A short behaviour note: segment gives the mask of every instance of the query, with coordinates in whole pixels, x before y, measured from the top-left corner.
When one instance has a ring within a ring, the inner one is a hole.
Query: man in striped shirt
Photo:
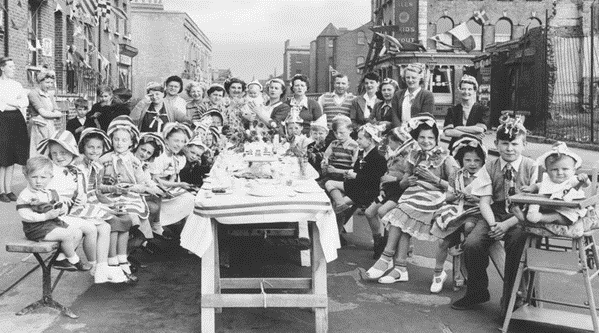
[[[348,76],[341,74],[334,75],[334,92],[325,93],[321,96],[318,101],[323,111],[327,118],[327,123],[330,129],[331,127],[332,119],[338,115],[342,115],[350,117],[350,110],[355,96],[347,91],[349,87]]]

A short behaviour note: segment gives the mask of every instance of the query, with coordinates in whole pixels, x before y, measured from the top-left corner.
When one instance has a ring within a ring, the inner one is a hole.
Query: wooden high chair
[[[588,330],[599,333],[599,326],[596,306],[591,281],[599,275],[597,268],[599,255],[595,238],[599,230],[590,230],[576,229],[571,226],[562,228],[563,233],[559,236],[545,228],[540,223],[536,224],[526,223],[525,230],[529,233],[519,266],[509,302],[502,330],[507,333],[511,319],[539,322]],[[540,289],[540,273],[563,274],[571,276],[581,273],[586,290],[586,300],[578,304],[543,298]],[[535,204],[548,207],[563,206],[582,208],[595,208],[599,200],[597,193],[597,167],[590,170],[578,170],[590,175],[592,180],[591,186],[585,190],[588,198],[569,202],[552,200],[540,195],[520,194],[510,197],[514,203]],[[528,291],[521,307],[512,312],[516,301],[518,288],[525,272],[529,272]],[[588,309],[591,316],[572,312],[544,308],[543,303],[557,304],[563,306]],[[595,212],[590,211],[587,216],[574,223],[580,223],[586,227],[588,221],[594,221],[598,218]],[[571,247],[555,244],[561,242],[571,242]],[[540,236],[544,238],[539,244]],[[549,252],[550,258],[543,258],[546,257]]]

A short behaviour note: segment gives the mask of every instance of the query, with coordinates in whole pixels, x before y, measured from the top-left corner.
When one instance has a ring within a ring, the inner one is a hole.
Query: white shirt
[[[81,118],[77,117],[78,120],[82,126],[85,124],[86,119],[85,117]]]
[[[421,89],[419,86],[415,91],[411,93],[407,90],[406,90],[402,104],[402,110],[401,119],[402,123],[409,121],[411,118],[411,108],[413,100],[418,93],[419,93]]]
[[[365,98],[367,108],[364,111],[364,118],[369,118],[371,111],[374,107],[375,104],[377,100],[377,97],[375,93],[372,97],[373,98],[369,98],[368,93],[367,93],[363,95],[364,100]]]

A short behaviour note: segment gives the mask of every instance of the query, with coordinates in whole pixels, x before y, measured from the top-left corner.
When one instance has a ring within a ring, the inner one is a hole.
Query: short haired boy
[[[76,117],[67,121],[66,128],[68,131],[72,133],[75,138],[76,142],[78,142],[82,132],[85,128],[94,127],[98,127],[92,118],[86,116],[88,112],[88,101],[83,98],[79,98],[74,102],[77,115]]]
[[[478,222],[464,243],[465,262],[468,273],[468,285],[466,295],[452,304],[452,308],[459,310],[471,309],[477,304],[487,302],[490,298],[488,287],[489,282],[486,269],[489,263],[489,248],[495,241],[504,240],[506,256],[502,302],[506,304],[509,298],[526,238],[526,235],[515,214],[522,218],[523,214],[517,206],[511,205],[508,198],[521,190],[522,186],[529,186],[536,181],[538,172],[536,161],[522,155],[526,145],[526,130],[519,119],[504,119],[498,129],[495,144],[499,152],[500,158],[489,162],[475,175],[471,194],[480,197],[480,208],[483,220]],[[502,313],[506,311],[505,306],[502,304]]]

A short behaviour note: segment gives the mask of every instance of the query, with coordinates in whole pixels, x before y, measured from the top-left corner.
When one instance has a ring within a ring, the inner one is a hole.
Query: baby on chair
[[[590,180],[587,174],[582,173],[576,174],[576,170],[579,169],[582,163],[582,159],[568,148],[564,142],[558,142],[547,152],[537,159],[537,164],[545,166],[546,171],[543,173],[542,182],[528,186],[524,186],[521,191],[525,192],[536,193],[546,195],[550,195],[550,199],[563,200],[567,202],[577,199],[581,199],[585,197],[585,193],[581,188],[590,186]],[[557,207],[548,209],[546,208],[541,209],[539,205],[530,204],[528,208],[526,219],[532,223],[553,223],[561,225],[571,225],[580,218],[585,216],[587,212],[586,208]]]

